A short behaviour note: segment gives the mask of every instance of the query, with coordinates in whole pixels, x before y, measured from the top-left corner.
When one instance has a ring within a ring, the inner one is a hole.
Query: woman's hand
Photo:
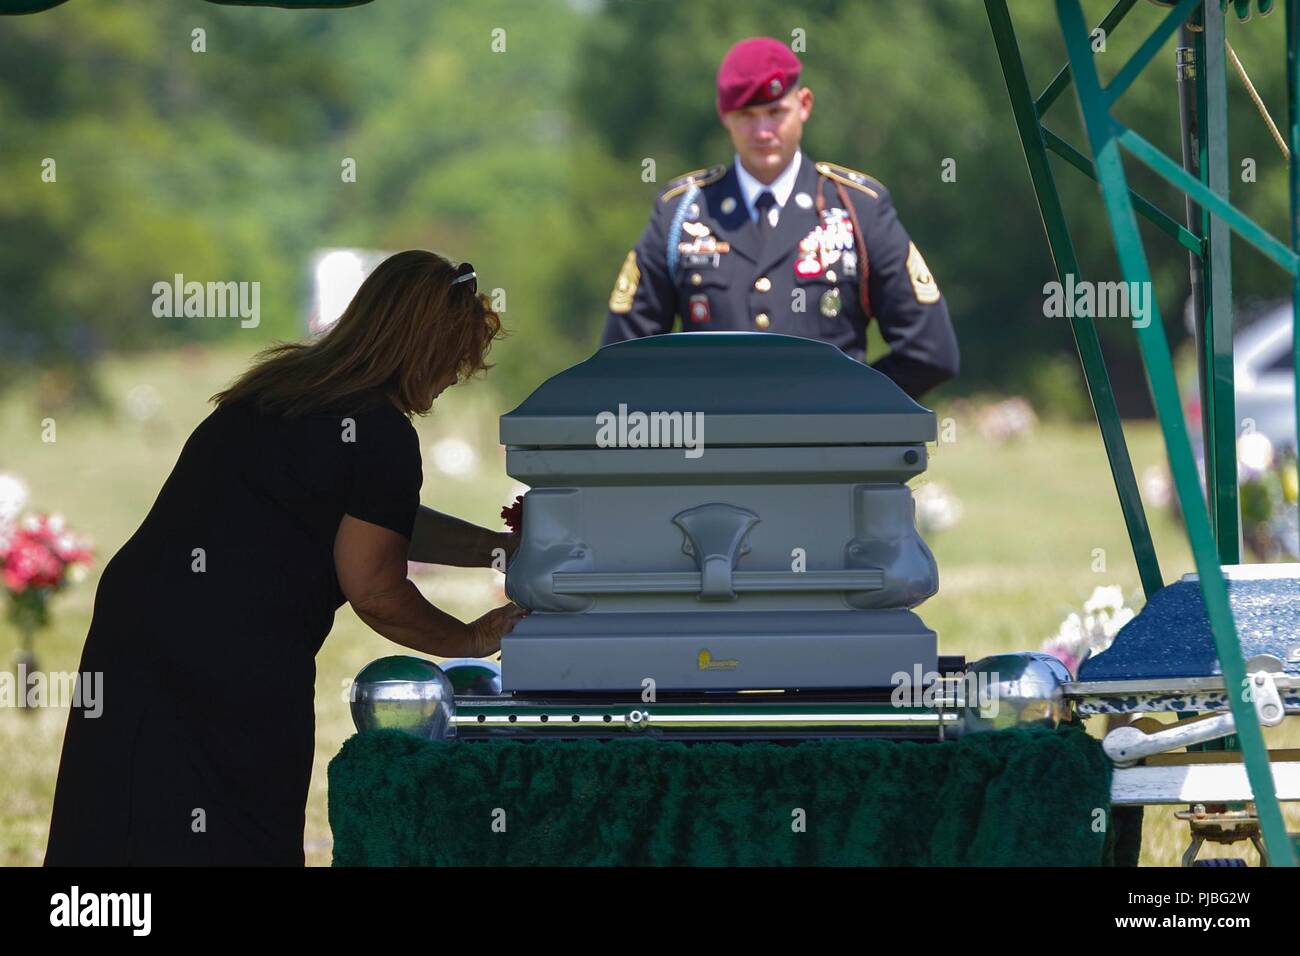
[[[467,656],[478,657],[487,657],[499,651],[502,637],[511,632],[517,623],[531,612],[512,603],[508,603],[489,612],[467,625],[471,647]]]

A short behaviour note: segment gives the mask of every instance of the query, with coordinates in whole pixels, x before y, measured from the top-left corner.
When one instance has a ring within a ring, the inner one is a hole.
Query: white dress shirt
[[[771,191],[776,203],[769,211],[769,220],[772,226],[776,225],[782,209],[792,193],[801,162],[801,151],[796,151],[792,160],[770,185],[762,183],[746,170],[737,153],[734,162],[742,196],[747,206],[751,220],[757,222],[758,212],[756,206],[756,199],[764,190]]]

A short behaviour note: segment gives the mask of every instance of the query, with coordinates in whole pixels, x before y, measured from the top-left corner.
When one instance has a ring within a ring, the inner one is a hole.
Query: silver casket
[[[508,567],[506,589],[510,599],[534,611],[502,641],[502,683],[506,692],[674,691],[890,687],[898,675],[937,670],[937,637],[911,609],[938,590],[937,566],[916,530],[913,499],[904,482],[926,469],[926,442],[936,437],[936,418],[883,375],[819,341],[766,333],[691,333],[656,336],[612,345],[546,381],[500,422],[509,475],[526,484],[522,544]]]

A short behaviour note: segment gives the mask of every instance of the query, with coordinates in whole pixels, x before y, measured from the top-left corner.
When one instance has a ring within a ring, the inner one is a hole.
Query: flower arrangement
[[[1259,431],[1240,436],[1237,443],[1239,488],[1243,541],[1256,560],[1264,562],[1300,560],[1300,536],[1297,531],[1297,500],[1300,496],[1297,474],[1296,455],[1288,448],[1276,453],[1270,440]]]
[[[20,672],[36,670],[32,646],[36,632],[49,624],[49,603],[51,596],[70,584],[83,580],[94,553],[87,542],[69,531],[61,514],[29,515],[15,522],[12,517],[0,523],[0,584],[9,596],[7,616],[23,637],[18,661]]]
[[[1056,635],[1042,642],[1041,650],[1056,657],[1063,662],[1073,675],[1077,675],[1079,665],[1088,658],[1107,649],[1116,635],[1136,614],[1126,605],[1122,587],[1112,586],[1097,586],[1083,606],[1082,613],[1071,611],[1060,626]]]
[[[1297,504],[1300,494],[1295,450],[1288,445],[1276,447],[1264,432],[1252,431],[1239,436],[1236,445],[1242,539],[1252,559],[1257,562],[1300,561],[1300,532],[1297,528]],[[1181,507],[1173,488],[1167,466],[1151,466],[1142,476],[1142,498],[1155,507],[1167,508],[1176,516],[1181,515]],[[1205,449],[1199,443],[1195,448],[1197,470],[1203,493],[1205,489]]]
[[[511,504],[503,507],[501,511],[501,516],[509,529],[516,534],[521,533],[523,512],[523,495],[518,495]]]

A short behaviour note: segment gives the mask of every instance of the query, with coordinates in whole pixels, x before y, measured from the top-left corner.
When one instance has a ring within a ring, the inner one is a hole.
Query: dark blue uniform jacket
[[[886,187],[868,176],[838,165],[814,162],[803,154],[792,193],[780,213],[778,224],[764,243],[747,210],[733,164],[691,173],[674,181],[658,196],[649,222],[634,250],[628,254],[612,294],[602,344],[672,331],[680,315],[682,331],[767,331],[819,339],[834,345],[860,361],[864,358],[867,322],[874,316],[891,351],[873,365],[915,398],[958,373],[958,346],[944,299],[921,254],[901,224]]]

